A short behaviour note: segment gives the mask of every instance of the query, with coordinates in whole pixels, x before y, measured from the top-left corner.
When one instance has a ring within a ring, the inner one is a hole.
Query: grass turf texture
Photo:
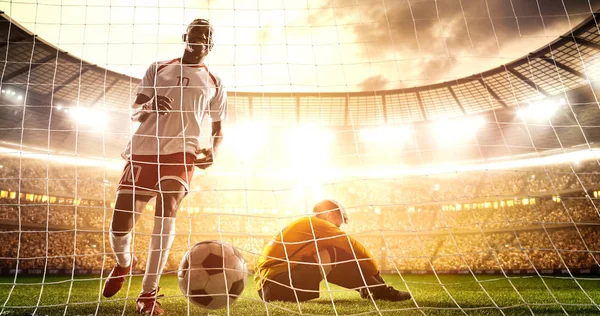
[[[320,299],[299,304],[277,302],[266,304],[260,301],[250,277],[242,296],[227,310],[207,311],[190,304],[183,298],[174,275],[165,275],[161,280],[161,293],[166,297],[160,300],[167,315],[231,315],[266,315],[268,310],[269,315],[314,314],[328,314],[395,315],[464,315],[460,308],[470,315],[520,315],[543,314],[600,315],[600,309],[592,302],[600,303],[600,280],[578,279],[579,287],[573,279],[548,277],[512,277],[508,280],[502,276],[485,276],[443,275],[439,276],[443,286],[431,275],[403,275],[406,285],[399,276],[385,275],[387,282],[399,289],[405,290],[407,284],[417,301],[394,302],[362,300],[356,292],[331,285],[331,297],[324,283]],[[135,301],[141,287],[141,277],[133,277],[116,296],[110,299],[101,298],[101,281],[90,277],[47,277],[40,295],[42,277],[25,276],[19,277],[7,302],[14,278],[0,276],[0,315],[31,315],[34,311],[38,315],[135,315]],[[589,297],[583,292],[579,286],[583,288]]]

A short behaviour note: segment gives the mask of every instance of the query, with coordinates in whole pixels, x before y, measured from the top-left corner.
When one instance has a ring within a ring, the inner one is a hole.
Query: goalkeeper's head
[[[344,227],[348,222],[348,217],[346,211],[336,200],[327,199],[319,202],[314,206],[313,211],[316,217],[327,221],[331,223],[340,228]]]
[[[197,61],[200,62],[205,58],[212,49],[214,45],[213,40],[213,35],[214,31],[213,27],[207,19],[196,19],[188,25],[185,35],[183,33],[183,40],[185,44],[185,50],[184,55]]]

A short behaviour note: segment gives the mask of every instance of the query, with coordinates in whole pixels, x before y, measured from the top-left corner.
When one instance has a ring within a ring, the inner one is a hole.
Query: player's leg
[[[155,156],[132,156],[125,165],[119,184],[109,235],[112,250],[116,257],[117,263],[109,275],[104,286],[103,293],[104,297],[110,297],[114,295],[121,289],[126,277],[134,267],[137,260],[135,256],[131,254],[132,230],[135,224],[136,217],[142,213],[150,199],[155,196],[154,187],[157,181],[157,165],[151,163]]]
[[[145,273],[142,282],[142,291],[136,303],[138,312],[145,314],[156,315],[161,315],[164,313],[159,302],[157,301],[159,288],[158,284],[161,275],[167,262],[169,252],[175,237],[175,220],[177,211],[182,200],[187,193],[187,189],[181,182],[174,180],[162,180],[159,185],[161,193],[157,196],[153,230],[150,241],[149,250]]]
[[[283,273],[272,278],[272,280],[267,280],[262,288],[258,291],[259,295],[263,300],[268,301],[274,300],[291,302],[300,301],[304,301],[319,298],[319,285],[325,275],[327,275],[332,269],[332,258],[328,250],[324,250],[312,257],[302,258],[301,262],[307,263],[295,265],[290,272]]]
[[[146,270],[142,282],[142,290],[136,304],[137,311],[143,314],[160,315],[164,313],[158,301],[159,280],[167,261],[170,249],[175,237],[175,218],[181,202],[187,194],[194,170],[195,155],[187,153],[178,153],[170,155],[160,156],[157,175],[161,175],[156,185],[158,192],[156,203],[153,232],[150,241]]]
[[[263,286],[258,292],[260,297],[266,301],[272,301],[274,300],[291,302],[313,300],[319,297],[319,285],[323,278],[331,269],[331,258],[327,250],[321,252],[313,257],[307,257],[299,260],[305,264],[298,264],[293,267],[290,272],[286,272],[273,277],[272,280],[267,280]]]
[[[152,197],[148,195],[135,195],[128,193],[119,193],[116,198],[114,211],[110,229],[109,238],[112,250],[116,258],[117,263],[107,278],[103,290],[104,297],[110,297],[116,294],[121,288],[125,280],[125,276],[130,273],[137,262],[137,258],[132,254],[131,249],[132,231],[136,218],[145,208],[148,202]]]
[[[358,262],[353,255],[337,248],[332,247],[327,249],[330,258],[332,263],[328,272],[325,277],[328,282],[347,288],[357,290],[363,298],[368,298],[371,294],[374,299],[379,299],[393,301],[399,301],[406,300],[411,298],[410,293],[398,291],[392,287],[387,285],[383,279],[379,274],[368,274],[361,270]]]
[[[374,279],[372,275],[367,275],[360,269],[357,261],[355,260],[353,255],[334,247],[330,247],[320,253],[326,252],[330,258],[330,261],[334,264],[328,265],[329,270],[326,276],[327,281],[346,288],[355,289],[363,287],[366,285],[376,285],[382,283],[375,279]]]
[[[132,230],[137,218],[142,213],[152,196],[144,195],[136,195],[134,199],[134,194],[125,193],[121,193],[117,195],[110,230],[110,238],[111,246],[116,257],[117,264],[122,267],[127,267],[130,265],[131,257],[130,247],[132,236]]]
[[[282,273],[265,282],[262,287],[258,292],[259,296],[265,301],[270,301],[301,302],[319,298],[319,285],[322,279],[319,265],[314,260],[314,258],[304,258],[302,261],[306,264],[298,264],[293,267],[291,271]]]
[[[160,187],[160,192],[157,197],[155,210],[154,225],[152,235],[150,241],[148,257],[146,269],[142,284],[142,293],[148,293],[158,288],[158,284],[160,276],[166,264],[169,252],[175,237],[175,219],[180,203],[187,193],[185,186],[177,180],[161,180]]]

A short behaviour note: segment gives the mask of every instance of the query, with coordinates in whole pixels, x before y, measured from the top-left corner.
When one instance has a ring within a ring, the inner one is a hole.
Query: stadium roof
[[[600,142],[600,122],[594,81],[600,81],[600,32],[597,25],[600,12],[596,12],[569,32],[534,52],[507,64],[478,74],[437,84],[394,90],[341,93],[271,93],[229,92],[229,120],[232,125],[249,121],[261,122],[265,125],[288,128],[306,123],[340,130],[336,143],[344,157],[356,157],[356,138],[345,131],[385,124],[411,124],[417,131],[414,139],[403,151],[403,156],[394,160],[417,164],[448,159],[448,150],[438,146],[436,136],[429,132],[430,123],[440,119],[476,114],[488,123],[478,131],[475,141],[451,152],[461,153],[461,159],[480,159],[557,150]],[[54,152],[92,157],[116,157],[130,137],[132,130],[128,108],[133,102],[133,92],[139,80],[89,63],[71,55],[35,36],[4,14],[0,14],[0,39],[1,89],[9,93],[0,93],[0,146],[43,153]],[[564,98],[570,103],[548,123],[529,123],[516,118],[514,110],[536,99],[550,96]],[[91,107],[86,116],[89,125],[80,124],[72,106]],[[92,128],[104,113],[109,124],[103,129]]]
[[[325,93],[267,93],[229,92],[230,118],[240,121],[254,119],[267,120],[271,124],[285,125],[306,121],[332,126],[391,124],[424,121],[472,114],[524,104],[538,98],[555,95],[588,84],[589,78],[600,77],[600,61],[596,61],[600,48],[600,32],[597,25],[597,20],[600,14],[596,12],[573,29],[551,43],[519,59],[502,66],[471,76],[436,84],[410,88],[384,91]],[[0,17],[0,56],[4,56],[0,62],[2,68],[1,79],[2,89],[9,88],[26,93],[28,106],[50,107],[59,104],[77,104],[85,106],[101,105],[116,110],[125,111],[132,102],[132,92],[140,80],[117,73],[79,59],[39,38],[2,13]]]

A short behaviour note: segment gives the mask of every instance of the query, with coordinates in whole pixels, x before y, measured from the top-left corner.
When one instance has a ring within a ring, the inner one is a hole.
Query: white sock
[[[110,242],[112,250],[116,257],[117,264],[121,267],[128,267],[131,263],[131,243],[132,235],[130,231],[126,235],[120,236],[115,236],[111,228],[110,233]]]
[[[153,233],[151,237],[146,269],[142,283],[142,293],[148,293],[157,288],[159,280],[167,261],[169,252],[175,237],[175,218],[167,217],[155,217]]]

